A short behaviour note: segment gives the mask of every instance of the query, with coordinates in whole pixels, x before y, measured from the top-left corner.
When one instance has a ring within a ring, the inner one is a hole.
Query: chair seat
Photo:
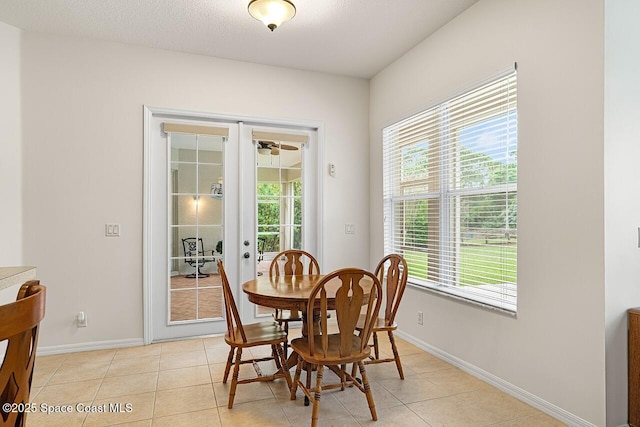
[[[229,336],[229,332],[225,334],[225,342],[230,345],[236,347],[249,347],[258,345],[269,344],[276,342],[283,342],[287,340],[287,335],[283,328],[277,324],[272,322],[263,322],[243,326],[247,341],[243,342],[242,336],[238,328],[235,328],[235,340]]]
[[[390,330],[392,331],[397,329],[397,324],[395,321],[388,325],[387,326],[386,322],[384,318],[376,318],[373,324],[373,331],[386,331]],[[356,328],[356,329],[361,331],[364,323],[365,315],[360,315]]]
[[[314,337],[314,355],[310,355],[309,343],[307,337],[297,338],[291,341],[290,345],[294,350],[299,355],[307,362],[313,364],[333,364],[334,361],[336,365],[346,363],[350,363],[367,358],[371,354],[371,349],[367,346],[360,352],[360,337],[356,335],[353,336],[351,354],[346,357],[340,357],[340,340],[341,338],[339,334],[332,334],[328,336],[328,347],[327,356],[323,355],[321,336],[319,335]]]
[[[277,316],[274,312],[273,316],[276,322],[302,321],[302,316],[298,310],[279,310]]]

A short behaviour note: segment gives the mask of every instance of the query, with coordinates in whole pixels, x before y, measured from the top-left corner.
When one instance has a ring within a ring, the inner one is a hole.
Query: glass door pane
[[[258,274],[268,274],[268,268],[276,254],[286,249],[302,249],[302,155],[301,144],[287,142],[283,144],[274,140],[271,150],[258,150],[257,161],[256,188],[257,210],[257,245],[259,252]],[[258,314],[269,313],[273,310],[258,307]]]
[[[172,134],[169,158],[169,200],[168,207],[169,229],[169,279],[168,296],[169,324],[209,320],[223,317],[223,302],[220,278],[215,261],[222,258],[223,244],[223,181],[224,138],[219,136],[187,134]]]

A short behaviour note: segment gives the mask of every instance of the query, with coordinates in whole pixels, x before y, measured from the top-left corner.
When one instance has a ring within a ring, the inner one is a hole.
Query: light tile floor
[[[289,400],[289,392],[283,379],[267,383],[251,383],[238,386],[233,409],[227,409],[229,384],[221,384],[228,348],[222,337],[210,337],[136,347],[37,357],[31,399],[38,411],[27,415],[28,426],[107,426],[112,425],[135,426],[298,426],[310,424],[311,408],[303,405],[303,394],[299,390],[297,400]],[[354,388],[330,390],[322,394],[319,426],[497,426],[501,427],[548,426],[563,426],[560,422],[402,340],[397,339],[406,379],[400,381],[394,364],[388,363],[367,366],[379,420],[372,421],[364,395]],[[254,371],[251,365],[242,365],[241,376],[252,375]],[[274,368],[274,364],[265,362],[261,368],[264,373]],[[264,354],[268,346],[252,350],[253,355]],[[43,409],[68,412],[42,413]],[[291,329],[290,336],[299,335],[299,330]],[[333,382],[333,374],[327,373],[325,378]],[[121,412],[108,410],[115,409],[119,403]]]

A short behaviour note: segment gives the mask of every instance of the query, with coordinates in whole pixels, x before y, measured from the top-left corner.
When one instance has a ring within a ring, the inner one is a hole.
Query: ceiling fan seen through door
[[[266,155],[279,155],[279,149],[292,151],[294,150],[298,150],[298,147],[291,145],[282,144],[282,143],[274,141],[258,140],[257,143],[257,149],[259,154]]]

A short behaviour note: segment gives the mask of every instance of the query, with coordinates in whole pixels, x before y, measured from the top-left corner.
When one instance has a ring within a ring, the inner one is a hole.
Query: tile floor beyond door
[[[27,425],[53,427],[126,425],[131,426],[302,426],[310,424],[311,408],[303,405],[303,393],[299,390],[297,400],[289,401],[289,392],[283,379],[271,382],[239,385],[233,409],[227,409],[229,384],[221,384],[228,348],[222,337],[208,337],[145,346],[37,357],[31,399],[38,411],[27,415]],[[563,426],[561,422],[469,375],[405,341],[398,339],[406,380],[400,380],[394,364],[388,363],[367,366],[379,421],[373,422],[364,395],[353,387],[343,391],[337,389],[323,392],[320,406],[319,425],[324,426],[502,426]],[[71,412],[44,414],[41,409],[58,410],[71,405]],[[254,373],[251,365],[242,365],[241,376]],[[274,366],[264,363],[261,371],[268,372]],[[107,412],[79,412],[83,408],[88,411],[105,408]],[[333,382],[337,377],[327,372],[325,379]],[[298,336],[301,331],[292,328],[290,336]],[[121,412],[109,412],[109,404],[113,411],[119,403]],[[263,353],[262,349],[255,349],[254,353]]]

